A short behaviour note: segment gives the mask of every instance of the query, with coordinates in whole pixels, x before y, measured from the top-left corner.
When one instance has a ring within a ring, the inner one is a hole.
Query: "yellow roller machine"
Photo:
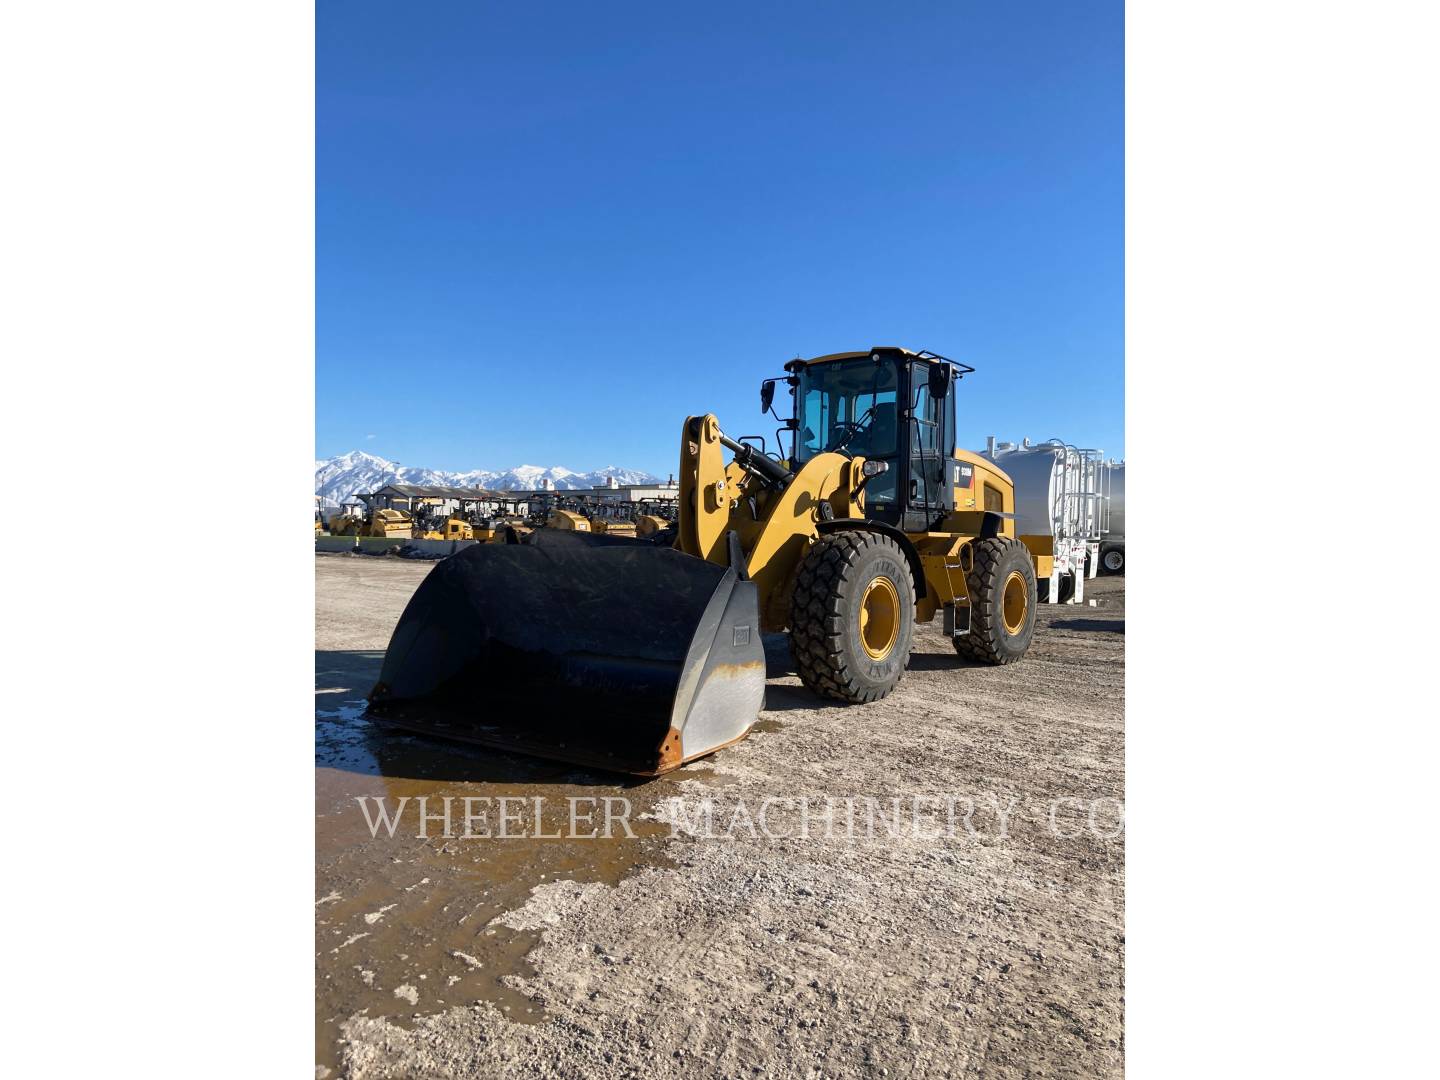
[[[668,523],[661,517],[651,514],[641,514],[636,517],[634,524],[636,536],[642,538],[651,537],[661,532],[668,527]]]
[[[469,521],[461,517],[452,514],[445,519],[440,530],[440,538],[446,540],[471,540],[477,538],[475,526]]]
[[[411,515],[405,511],[394,509],[374,509],[361,528],[360,535],[366,537],[398,539],[412,539],[416,523]]]
[[[591,524],[588,518],[577,511],[562,509],[552,509],[548,515],[545,526],[546,528],[564,531],[591,532]]]
[[[745,736],[763,703],[765,671],[761,632],[786,632],[801,681],[823,697],[850,703],[872,702],[890,693],[905,671],[916,623],[940,617],[958,653],[994,665],[1022,658],[1035,631],[1036,559],[1014,535],[1014,486],[997,466],[956,447],[955,382],[973,369],[932,353],[880,347],[789,362],[785,376],[762,384],[762,411],[773,411],[774,390],[783,382],[793,399],[789,453],[768,453],[758,437],[729,438],[712,414],[687,417],[680,436],[678,537],[670,548],[642,539],[545,528],[517,543],[475,546],[439,563],[416,592],[395,630],[371,703],[373,716],[391,723],[639,774],[659,774]]]

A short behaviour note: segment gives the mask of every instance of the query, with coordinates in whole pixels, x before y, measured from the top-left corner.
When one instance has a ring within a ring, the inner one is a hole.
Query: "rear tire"
[[[1076,575],[1077,571],[1060,576],[1057,600],[1059,604],[1067,604],[1074,598],[1076,589]]]
[[[998,537],[979,541],[973,545],[973,566],[966,579],[971,611],[971,628],[968,635],[954,639],[954,647],[960,655],[993,665],[1010,664],[1022,658],[1030,645],[1035,627],[1038,591],[1033,565],[1028,549],[1018,539]]]
[[[790,650],[802,682],[818,695],[850,703],[872,702],[888,695],[903,676],[912,646],[915,610],[915,586],[909,562],[897,543],[887,536],[859,530],[848,530],[821,536],[808,550],[797,573],[790,614]]]
[[[1124,573],[1125,557],[1123,548],[1109,548],[1101,555],[1101,565],[1106,572],[1113,574]]]

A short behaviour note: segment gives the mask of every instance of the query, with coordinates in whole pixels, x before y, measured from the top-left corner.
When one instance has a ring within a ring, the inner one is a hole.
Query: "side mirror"
[[[770,379],[762,382],[761,390],[760,394],[761,398],[761,408],[762,414],[769,411],[773,401],[775,390],[775,379]]]
[[[932,399],[937,400],[942,400],[948,396],[952,377],[952,373],[950,365],[942,363],[932,363],[929,367],[929,392]]]

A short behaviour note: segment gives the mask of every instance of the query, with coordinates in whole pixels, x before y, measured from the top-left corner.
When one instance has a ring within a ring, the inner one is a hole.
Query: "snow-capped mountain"
[[[612,466],[589,472],[576,472],[560,466],[544,467],[524,465],[504,471],[476,470],[465,472],[440,471],[416,466],[405,466],[358,450],[328,459],[316,460],[315,493],[328,503],[338,503],[357,493],[373,491],[386,484],[395,483],[486,488],[496,490],[537,490],[542,479],[550,479],[556,489],[566,490],[602,486],[610,476],[622,484],[658,483],[658,478],[645,472]]]

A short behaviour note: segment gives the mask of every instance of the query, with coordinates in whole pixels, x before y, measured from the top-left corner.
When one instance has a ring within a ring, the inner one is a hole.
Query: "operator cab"
[[[864,481],[866,516],[913,533],[936,528],[953,509],[957,476],[955,410],[951,390],[955,380],[974,369],[931,353],[879,346],[865,353],[840,353],[786,364],[793,403],[791,468],[796,469],[821,452],[835,452],[884,464],[886,468]],[[762,390],[762,401],[767,408],[773,394],[773,381]]]

